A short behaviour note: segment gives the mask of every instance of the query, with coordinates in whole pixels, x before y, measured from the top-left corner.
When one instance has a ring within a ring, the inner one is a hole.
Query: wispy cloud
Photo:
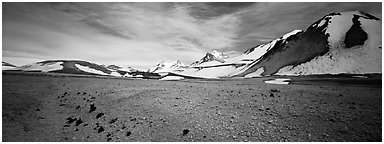
[[[4,8],[7,9],[4,13],[6,15],[17,15],[17,17],[6,17],[4,25],[4,49],[16,53],[27,52],[38,57],[42,55],[47,55],[47,58],[75,58],[91,60],[98,62],[111,62],[118,61],[125,64],[138,65],[133,63],[139,61],[146,64],[151,63],[153,65],[162,60],[167,60],[182,59],[185,63],[190,63],[195,60],[200,58],[206,51],[234,47],[236,40],[238,30],[239,20],[233,15],[229,14],[207,19],[197,19],[191,15],[192,6],[183,4],[157,3],[56,3],[52,4],[42,3],[23,3],[19,4],[7,3]],[[23,10],[16,14],[12,14],[16,9]],[[12,57],[7,53],[2,53],[6,57]]]
[[[258,44],[270,41],[294,29],[303,29],[327,13],[335,11],[362,10],[377,16],[381,17],[381,4],[375,3],[3,3],[3,59],[15,61],[19,58],[20,64],[32,63],[34,59],[82,59],[104,64],[112,64],[150,67],[163,60],[180,60],[186,63],[190,63],[201,58],[207,51],[216,50],[228,51],[232,50],[243,51]]]

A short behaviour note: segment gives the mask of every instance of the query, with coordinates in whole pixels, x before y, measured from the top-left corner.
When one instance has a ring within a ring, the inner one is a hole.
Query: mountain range
[[[294,30],[270,42],[253,47],[242,53],[232,51],[228,52],[220,52],[216,50],[207,53],[201,59],[196,61],[189,65],[185,64],[178,60],[169,62],[163,61],[146,71],[144,71],[129,67],[125,68],[115,65],[105,66],[85,61],[71,60],[48,60],[18,67],[3,61],[3,70],[35,71],[59,73],[103,75],[125,77],[139,77],[160,79],[168,76],[174,79],[180,79],[174,77],[193,78],[221,78],[244,77],[258,77],[276,75],[302,75],[325,74],[339,74],[343,73],[356,74],[381,73],[381,19],[364,12],[358,11],[348,11],[350,12],[330,13],[312,24],[306,30]]]

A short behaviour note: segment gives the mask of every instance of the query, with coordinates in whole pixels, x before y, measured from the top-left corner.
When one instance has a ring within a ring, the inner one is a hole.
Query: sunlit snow
[[[273,80],[264,81],[265,83],[272,84],[289,84],[289,82],[285,82],[290,80],[292,79],[275,79]]]
[[[81,70],[85,72],[97,74],[102,75],[110,75],[108,74],[107,74],[101,71],[88,67],[77,64],[75,64],[76,67]]]

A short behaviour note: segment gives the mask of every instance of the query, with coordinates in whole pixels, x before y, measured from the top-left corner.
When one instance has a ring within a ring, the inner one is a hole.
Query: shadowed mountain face
[[[278,72],[280,68],[290,65],[297,65],[302,63],[307,62],[316,57],[320,55],[324,55],[325,53],[329,52],[329,48],[327,39],[329,35],[325,34],[321,31],[327,27],[327,23],[317,28],[310,27],[304,32],[300,32],[290,36],[286,40],[282,39],[277,41],[275,45],[257,61],[255,61],[250,65],[252,65],[249,69],[239,76],[244,76],[249,73],[255,71],[260,68],[264,67],[264,72],[260,75],[272,75]],[[320,20],[314,23],[320,23]]]

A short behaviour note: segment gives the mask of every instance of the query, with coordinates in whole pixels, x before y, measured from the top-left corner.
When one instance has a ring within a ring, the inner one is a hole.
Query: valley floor
[[[327,80],[313,82],[311,77],[301,79],[297,82],[289,85],[274,85],[263,83],[267,78],[242,79],[234,80],[199,80],[167,81],[106,78],[100,77],[75,77],[63,75],[39,75],[15,73],[2,73],[2,141],[276,141],[382,141],[382,99],[381,76],[378,83],[355,84],[350,82],[338,83],[331,83]]]

